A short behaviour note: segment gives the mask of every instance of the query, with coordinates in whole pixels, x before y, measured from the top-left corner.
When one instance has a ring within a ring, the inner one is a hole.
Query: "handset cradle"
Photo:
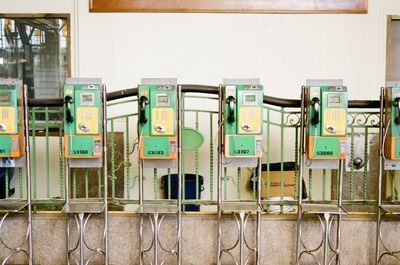
[[[314,125],[317,125],[319,122],[319,116],[320,102],[319,98],[315,97],[314,97],[311,102],[310,102],[314,109],[314,115],[311,119],[311,123]]]
[[[149,103],[149,101],[147,97],[145,96],[141,96],[139,100],[140,108],[140,123],[144,124],[147,123],[148,119],[147,119],[145,111],[146,109],[146,105],[150,104]]]
[[[395,120],[394,118],[394,122],[396,125],[400,125],[400,97],[396,97],[393,102],[393,104],[396,108],[397,106],[397,114]]]
[[[226,101],[229,106],[229,111],[228,122],[230,123],[234,123],[235,121],[235,98],[233,96],[229,96]]]
[[[74,117],[72,115],[71,109],[71,105],[73,102],[73,100],[71,96],[67,95],[65,98],[65,103],[64,101],[66,108],[66,121],[69,123],[73,123],[74,121]]]

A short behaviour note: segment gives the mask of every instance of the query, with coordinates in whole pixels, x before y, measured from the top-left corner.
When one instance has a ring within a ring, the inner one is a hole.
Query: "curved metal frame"
[[[102,123],[103,131],[103,173],[104,189],[103,193],[104,208],[102,212],[104,225],[101,245],[96,248],[92,247],[86,242],[85,235],[86,227],[90,218],[94,213],[89,212],[87,213],[83,211],[78,213],[67,213],[67,227],[66,231],[67,237],[67,264],[70,265],[72,261],[76,264],[81,265],[88,265],[94,257],[100,254],[104,255],[104,264],[108,265],[109,261],[108,252],[108,195],[107,162],[107,120],[106,95],[106,86],[102,84],[103,119]],[[70,244],[71,232],[70,221],[72,216],[74,217],[76,224],[79,236],[75,246],[71,249]],[[65,158],[65,190],[66,204],[70,204],[69,189],[69,160]],[[85,259],[85,249],[91,252],[87,259]],[[74,253],[80,251],[76,258]]]
[[[25,149],[25,155],[26,177],[27,198],[26,199],[27,205],[24,207],[27,218],[27,225],[25,235],[23,242],[15,247],[10,246],[2,237],[1,234],[3,227],[4,222],[9,215],[13,213],[12,211],[5,212],[1,219],[0,224],[0,241],[3,246],[7,249],[11,251],[4,259],[1,263],[1,265],[5,265],[9,260],[13,256],[18,253],[23,252],[27,257],[29,265],[33,265],[32,239],[32,221],[31,198],[31,173],[30,150],[29,132],[28,99],[28,94],[27,87],[25,84],[23,87],[23,108],[25,143],[24,141]],[[23,248],[26,244],[26,249]]]
[[[298,206],[297,231],[296,254],[296,264],[299,265],[304,254],[310,255],[320,265],[330,265],[336,259],[336,265],[340,264],[340,249],[341,227],[341,214],[339,213],[322,212],[316,214],[320,222],[322,239],[316,248],[311,249],[307,247],[302,237],[301,228],[301,224],[303,220],[303,210],[302,187],[303,183],[302,181],[304,173],[305,159],[305,143],[306,117],[306,87],[303,85],[301,92],[301,106],[300,129],[299,167],[298,187]],[[338,199],[337,206],[342,207],[342,182],[344,167],[344,162],[342,159],[339,164]],[[336,248],[333,248],[331,242],[331,233],[332,223],[335,216],[337,217],[336,240]],[[323,262],[321,263],[318,259],[315,253],[323,249]],[[330,257],[329,251],[333,253]]]
[[[158,253],[158,245],[162,251],[166,253],[166,255],[162,257],[160,265],[163,265],[167,261],[169,257],[173,257],[176,255],[177,259],[179,259],[178,245],[180,241],[179,238],[179,232],[177,228],[177,231],[175,241],[172,248],[169,249],[164,246],[160,238],[160,232],[162,224],[166,214],[152,213],[154,214],[147,214],[151,225],[152,232],[153,238],[152,236],[151,242],[149,248],[141,250],[141,258],[143,263],[144,261],[145,255],[153,249],[153,262],[149,255],[149,264],[158,264],[159,259],[158,254],[154,257],[155,253]],[[177,222],[177,226],[179,226],[179,222]]]
[[[25,253],[25,254],[29,260],[30,259],[29,248],[25,251],[24,246],[28,241],[31,234],[31,223],[28,222],[24,239],[23,239],[22,243],[18,244],[14,247],[9,245],[3,238],[2,236],[3,226],[5,220],[11,213],[12,212],[8,212],[3,215],[3,216],[0,221],[0,241],[3,246],[7,249],[11,251],[2,262],[1,265],[2,265],[6,264],[9,259],[14,255],[21,252]]]
[[[245,265],[249,263],[250,259],[254,254],[255,260],[254,264],[260,264],[261,240],[261,193],[262,192],[257,192],[257,198],[256,202],[258,207],[258,211],[256,211],[255,247],[251,248],[246,240],[245,233],[247,225],[247,221],[250,214],[255,211],[246,210],[232,211],[232,213],[237,223],[238,233],[238,238],[232,247],[226,248],[223,247],[222,236],[223,212],[222,207],[223,201],[222,197],[223,191],[223,186],[222,182],[223,176],[223,154],[222,150],[223,134],[223,127],[224,123],[223,118],[223,112],[224,104],[222,100],[223,87],[221,84],[218,88],[219,101],[218,130],[218,170],[217,174],[218,182],[217,199],[218,197],[217,206],[218,215],[217,246],[217,264],[221,265],[221,259],[223,254],[225,253],[231,256],[236,265]],[[261,191],[261,184],[262,158],[257,158],[257,177],[260,179],[257,182],[257,190]],[[237,247],[239,244],[239,260],[238,262],[231,251]],[[245,257],[244,250],[245,247],[250,250],[250,254]]]
[[[149,264],[154,265],[164,265],[169,257],[177,257],[176,265],[181,265],[182,263],[182,210],[182,194],[181,190],[182,184],[181,185],[182,177],[182,156],[181,152],[182,136],[181,124],[182,116],[182,87],[177,84],[177,139],[178,145],[177,160],[178,182],[178,188],[177,211],[176,213],[165,213],[161,212],[149,213],[143,213],[142,211],[144,203],[143,181],[144,177],[143,170],[143,161],[138,157],[139,193],[139,209],[141,209],[140,213],[139,230],[139,264],[141,265],[145,264],[145,255],[153,249],[153,261],[149,256]],[[170,250],[164,246],[160,238],[160,232],[162,224],[166,215],[176,215],[177,226],[176,231],[176,239],[173,246]],[[144,219],[145,214],[149,217],[152,231],[152,238],[149,248],[144,248],[144,233],[143,235]],[[166,253],[165,256],[159,257],[159,247],[160,247],[162,251]],[[138,131],[138,137],[140,134]]]
[[[229,255],[235,263],[235,264],[239,265],[241,264],[245,265],[249,263],[250,259],[253,255],[257,255],[257,243],[255,247],[251,247],[248,242],[245,235],[246,234],[247,222],[249,217],[251,213],[242,211],[238,213],[232,212],[232,214],[235,218],[237,224],[238,234],[237,238],[235,242],[232,246],[228,247],[223,247],[224,245],[222,239],[220,239],[222,248],[219,254],[218,258],[219,262],[220,262],[224,253]],[[235,249],[240,244],[240,262],[237,261],[235,257],[231,251]],[[250,252],[245,258],[244,254],[244,245]],[[224,219],[222,214],[221,219]]]
[[[219,93],[219,86],[204,85],[190,84],[181,84],[181,91],[184,93],[188,92],[197,93],[213,94],[218,95]],[[299,108],[301,105],[301,100],[295,99],[287,99],[268,96],[264,96],[263,103],[271,105],[280,107],[295,108]],[[63,107],[63,98],[51,98],[49,99],[28,99],[28,107]],[[125,98],[133,96],[137,96],[138,90],[135,86],[135,88],[127,88],[107,93],[107,101],[111,101]],[[367,109],[372,108],[379,108],[381,103],[377,100],[349,100],[349,108],[363,108]]]
[[[383,212],[380,216],[378,226],[378,235],[377,248],[381,247],[384,250],[381,252],[379,251],[377,258],[377,264],[379,264],[384,256],[387,256],[385,255],[395,258],[400,264],[400,250],[393,251],[388,247],[386,245],[384,241],[382,236],[381,225],[382,221],[383,221],[386,214],[386,212]]]
[[[380,114],[381,120],[380,124],[379,145],[379,152],[380,156],[379,163],[378,188],[378,197],[377,218],[376,239],[376,243],[375,264],[379,265],[381,261],[384,256],[389,256],[395,258],[400,265],[400,250],[393,251],[385,244],[384,239],[382,233],[382,222],[387,212],[381,208],[383,204],[382,201],[382,181],[384,169],[383,165],[384,157],[383,148],[384,142],[383,135],[386,133],[384,124],[385,122],[384,115],[386,115],[385,110],[385,88],[381,88],[380,99]]]
[[[71,258],[73,257],[73,253],[79,250],[79,257],[74,257],[75,263],[78,264],[82,264],[83,261],[85,265],[90,264],[91,259],[99,254],[103,254],[104,257],[106,257],[105,246],[106,239],[105,234],[103,234],[102,241],[98,248],[92,248],[87,242],[85,238],[85,233],[87,224],[90,218],[94,214],[90,213],[86,215],[83,213],[73,215],[76,222],[76,225],[79,236],[76,243],[75,247],[72,249],[68,249],[68,262],[71,262]],[[85,263],[84,256],[84,250],[85,248],[91,252]],[[106,232],[106,229],[102,230]]]
[[[316,253],[324,247],[324,259],[323,264],[328,264],[329,265],[337,258],[336,264],[340,264],[340,260],[338,238],[336,242],[337,244],[336,248],[333,248],[331,241],[331,237],[332,225],[335,215],[327,214],[323,215],[319,214],[317,215],[321,228],[321,240],[315,248],[308,248],[302,238],[300,236],[301,247],[302,245],[303,250],[301,250],[296,262],[296,264],[300,264],[303,255],[310,255],[319,265],[323,265],[317,258]],[[333,254],[329,256],[329,250]],[[337,218],[340,218],[340,215],[336,215]]]

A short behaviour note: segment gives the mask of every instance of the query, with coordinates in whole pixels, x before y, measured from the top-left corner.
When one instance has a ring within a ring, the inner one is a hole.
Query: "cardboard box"
[[[283,178],[283,190],[282,197],[295,197],[295,166],[293,162],[284,162],[283,165],[283,172],[282,170]],[[270,184],[269,193],[269,198],[274,197],[281,197],[281,163],[271,163],[269,167],[269,180]],[[263,179],[262,194],[261,193],[262,199],[267,198],[267,184],[268,182],[267,165],[264,164],[262,167],[262,175]]]
[[[283,183],[283,192],[282,196],[285,197],[294,197],[295,195],[295,172],[293,171],[283,171],[284,182]],[[270,187],[269,192],[269,197],[280,197],[281,195],[281,172],[279,171],[270,171],[269,174]],[[267,189],[266,185],[268,180],[267,179],[267,172],[263,170],[262,174],[263,180],[263,184],[265,184],[262,188],[262,197],[264,200],[267,196]]]

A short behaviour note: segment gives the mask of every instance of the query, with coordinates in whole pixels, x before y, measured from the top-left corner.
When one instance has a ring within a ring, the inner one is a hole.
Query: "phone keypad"
[[[4,119],[8,119],[9,115],[9,113],[7,109],[3,109],[1,112],[1,118]]]

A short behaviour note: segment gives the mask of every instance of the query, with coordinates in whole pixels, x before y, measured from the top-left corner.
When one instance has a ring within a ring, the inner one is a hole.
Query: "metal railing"
[[[279,212],[286,211],[284,206],[297,204],[298,155],[300,116],[300,100],[284,99],[265,96],[264,101],[264,176],[262,180],[263,204],[277,205]],[[32,195],[34,210],[59,210],[64,203],[63,116],[62,99],[51,99],[45,100],[29,99],[32,160]],[[184,122],[183,127],[193,128],[203,134],[205,140],[202,146],[194,150],[184,152],[183,156],[184,172],[195,174],[195,199],[184,199],[183,204],[191,204],[202,205],[202,210],[213,211],[216,203],[217,169],[218,97],[218,86],[182,85]],[[137,88],[131,88],[107,94],[108,121],[109,187],[109,202],[119,209],[131,209],[125,205],[138,204],[137,127]],[[370,184],[370,180],[378,176],[372,162],[378,158],[378,152],[372,152],[374,140],[379,131],[379,101],[350,101],[348,119],[349,158],[347,162],[348,171],[344,181],[345,190],[344,203],[350,205],[376,205],[376,187]],[[257,197],[256,179],[251,168],[224,169],[223,188],[223,198],[231,200],[251,200]],[[173,199],[174,182],[172,176],[173,172],[169,169],[145,170],[145,199],[161,203],[166,203]],[[335,201],[335,174],[328,170],[309,170],[304,180],[309,200]],[[72,197],[95,197],[101,194],[102,185],[99,173],[94,170],[77,170],[72,170]],[[25,173],[21,170],[16,172],[11,184],[16,190],[15,197],[22,197],[25,191],[22,176]],[[364,165],[359,171],[355,166],[355,151],[362,149]],[[290,185],[285,186],[288,175],[285,169],[287,162],[292,162],[293,180]],[[291,186],[295,192],[289,196],[284,196]],[[364,144],[360,147],[359,136],[364,136]],[[201,193],[201,175],[204,179],[204,189]],[[161,182],[161,176],[166,176],[165,186]],[[183,194],[185,194],[185,181],[183,181]],[[275,185],[277,174],[279,185]],[[272,174],[275,178],[272,184]]]

